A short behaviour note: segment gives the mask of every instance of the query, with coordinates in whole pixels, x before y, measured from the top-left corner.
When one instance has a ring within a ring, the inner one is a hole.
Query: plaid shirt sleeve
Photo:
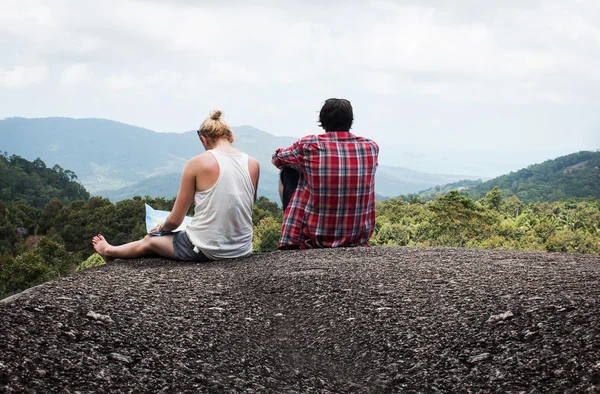
[[[272,156],[272,163],[279,169],[286,167],[294,168],[295,169],[301,171],[303,170],[303,146],[299,140],[291,146],[287,148],[278,148]]]
[[[279,169],[286,167],[293,168],[301,172],[298,186],[284,214],[281,235],[279,243],[279,248],[297,248],[301,244],[302,230],[302,223],[306,210],[306,204],[309,198],[308,190],[304,174],[305,170],[304,165],[304,143],[309,137],[305,137],[287,148],[281,148],[276,150],[272,157],[272,163]]]

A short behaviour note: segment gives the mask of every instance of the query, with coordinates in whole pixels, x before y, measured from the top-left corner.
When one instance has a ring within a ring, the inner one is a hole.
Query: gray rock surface
[[[0,305],[0,392],[399,392],[600,392],[600,256],[595,256],[460,249],[390,247],[276,252],[233,261],[192,264],[155,259],[121,260],[48,283]]]

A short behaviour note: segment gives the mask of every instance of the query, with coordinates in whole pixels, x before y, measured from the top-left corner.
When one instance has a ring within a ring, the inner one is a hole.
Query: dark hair
[[[352,125],[354,119],[353,116],[353,110],[350,101],[343,99],[331,98],[326,100],[320,111],[319,118],[319,126],[323,127],[326,132],[335,131],[349,131]]]

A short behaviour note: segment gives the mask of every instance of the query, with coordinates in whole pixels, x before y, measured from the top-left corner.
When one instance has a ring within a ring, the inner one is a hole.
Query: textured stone
[[[599,392],[600,372],[600,257],[594,256],[446,248],[407,248],[389,247],[275,252],[232,261],[191,264],[157,259],[121,260],[59,279],[0,304],[0,392],[341,392]],[[91,310],[114,321],[110,324],[86,316]],[[507,315],[488,324],[490,316]]]

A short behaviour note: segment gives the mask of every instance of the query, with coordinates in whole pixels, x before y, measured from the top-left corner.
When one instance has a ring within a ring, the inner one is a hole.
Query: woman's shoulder
[[[214,164],[216,164],[216,160],[214,156],[210,153],[207,151],[202,153],[195,156],[188,160],[186,166],[191,167],[196,167],[194,168],[210,166]]]
[[[254,158],[250,156],[248,156],[248,163],[249,167],[257,170],[258,172],[260,169],[260,165],[258,161]]]
[[[205,151],[205,152],[199,154],[191,158],[189,161],[200,161],[209,159],[214,158],[213,154],[209,151]]]

